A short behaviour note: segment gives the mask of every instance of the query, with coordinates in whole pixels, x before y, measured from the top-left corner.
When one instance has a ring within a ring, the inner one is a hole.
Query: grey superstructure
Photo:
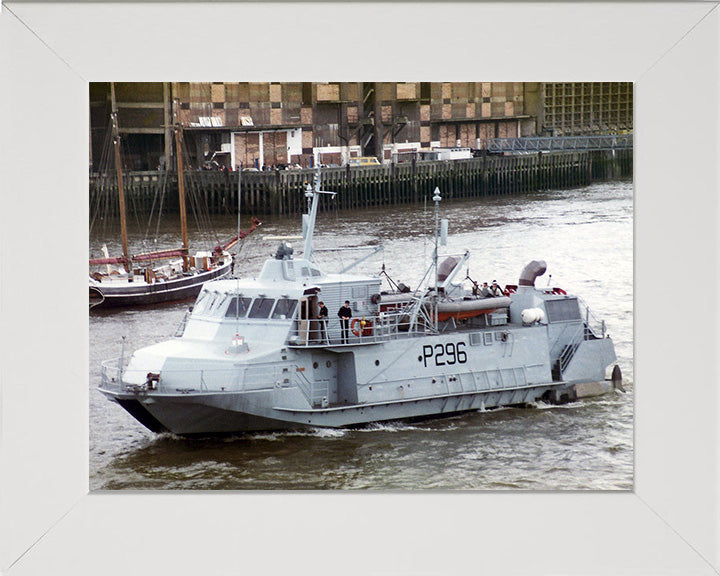
[[[517,286],[506,286],[502,296],[482,297],[477,287],[466,288],[457,278],[469,254],[439,258],[436,245],[435,258],[419,287],[414,292],[401,285],[391,292],[381,292],[381,277],[323,272],[313,257],[312,240],[320,188],[317,178],[306,229],[303,258],[294,258],[292,248],[284,242],[255,279],[228,279],[206,283],[178,337],[134,352],[126,366],[122,359],[104,363],[100,390],[153,431],[192,435],[314,427],[343,427],[378,421],[427,417],[538,401],[561,402],[621,389],[621,375],[617,365],[608,381],[607,370],[616,360],[612,341],[581,300],[557,288],[535,288],[535,278],[545,272],[545,262],[533,261],[523,269]],[[349,300],[352,316],[345,329],[335,312]],[[328,320],[317,319],[319,300],[331,311]]]

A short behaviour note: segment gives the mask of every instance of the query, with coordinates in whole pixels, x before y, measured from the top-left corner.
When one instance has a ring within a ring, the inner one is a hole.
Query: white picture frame
[[[54,3],[6,2],[0,15],[0,128],[0,324],[1,330],[0,573],[15,576],[50,574],[286,574],[390,576],[439,576],[471,573],[553,575],[711,575],[720,572],[720,456],[718,369],[718,130],[719,14],[716,3],[329,3]],[[628,493],[569,492],[271,493],[88,493],[88,393],[88,342],[86,305],[88,109],[88,81],[232,80],[634,81],[635,85],[635,491]]]

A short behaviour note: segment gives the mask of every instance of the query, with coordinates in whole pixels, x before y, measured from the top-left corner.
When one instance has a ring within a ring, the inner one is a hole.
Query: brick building
[[[488,138],[530,136],[543,132],[575,130],[588,117],[583,107],[576,119],[574,108],[570,126],[565,120],[570,85],[510,82],[291,82],[287,83],[251,82],[181,83],[114,83],[114,94],[128,167],[135,170],[153,170],[172,163],[172,133],[173,103],[177,100],[191,165],[198,166],[210,160],[234,169],[238,166],[259,168],[288,164],[307,166],[317,162],[342,165],[354,156],[373,156],[388,162],[395,155],[423,148],[460,146],[476,149],[485,148]],[[92,83],[90,87],[91,167],[96,170],[101,158],[109,114],[113,106],[110,83]],[[552,108],[544,110],[547,87],[551,87]],[[601,103],[616,93],[610,91],[596,94]],[[632,88],[630,84],[629,118],[632,119]],[[585,92],[579,90],[578,97],[585,97]]]

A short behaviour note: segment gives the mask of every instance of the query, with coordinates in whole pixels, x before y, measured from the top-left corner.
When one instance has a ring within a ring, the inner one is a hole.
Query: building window
[[[302,104],[308,106],[312,105],[312,82],[302,82]]]
[[[431,82],[420,82],[420,99],[421,103],[425,104],[429,104],[431,99]]]

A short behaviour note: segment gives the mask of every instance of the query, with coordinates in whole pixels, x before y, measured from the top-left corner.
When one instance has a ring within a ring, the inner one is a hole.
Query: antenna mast
[[[240,251],[241,220],[241,205],[242,207],[241,188],[242,162],[240,162],[238,166],[238,209],[237,232],[237,241],[236,260],[236,264],[239,265]]]
[[[439,226],[439,204],[442,199],[438,186],[434,191],[433,200],[435,204],[435,244],[434,257],[435,279],[435,286],[434,295],[435,299],[434,314],[434,318],[435,330],[438,331],[438,313],[437,308],[439,296],[438,291],[438,248]]]
[[[312,243],[318,207],[320,194],[328,194],[334,197],[337,193],[333,192],[324,191],[320,189],[320,168],[318,164],[314,180],[314,188],[311,189],[308,184],[305,194],[308,200],[308,205],[309,211],[304,248],[304,258],[310,261],[312,256]]]

